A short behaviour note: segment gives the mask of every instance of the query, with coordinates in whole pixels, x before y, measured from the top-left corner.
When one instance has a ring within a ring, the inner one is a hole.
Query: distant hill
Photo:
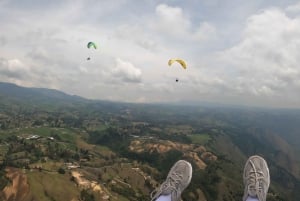
[[[10,83],[0,82],[0,96],[3,98],[8,98],[17,100],[28,101],[60,101],[81,102],[87,102],[88,100],[78,96],[74,95],[69,95],[63,92],[54,89],[38,88],[32,88],[22,87],[15,84]]]
[[[88,99],[75,95],[70,95],[61,91],[55,89],[39,88],[32,88],[19,86],[15,84],[10,83],[0,82],[0,110],[7,107],[13,110],[21,107],[29,109],[30,108],[35,108],[47,110],[58,110],[62,108],[76,108],[80,110],[82,109],[86,109],[86,107],[90,107],[90,109],[110,111],[118,111],[127,106],[131,104],[101,100],[92,100]]]

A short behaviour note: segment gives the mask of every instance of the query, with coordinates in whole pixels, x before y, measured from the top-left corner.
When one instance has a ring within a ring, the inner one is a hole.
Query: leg
[[[254,155],[249,158],[245,164],[243,177],[245,188],[244,192],[243,201],[266,201],[267,194],[270,183],[270,178],[268,166],[266,162],[262,157]]]
[[[250,196],[248,196],[246,200],[247,201],[259,201],[257,197],[254,197],[254,198]]]
[[[192,167],[190,163],[186,161],[182,160],[178,160],[173,166],[169,172],[167,177],[165,181],[162,183],[160,187],[151,193],[151,201],[179,201],[181,197],[181,194],[186,187],[188,186],[191,180],[192,176]]]
[[[167,194],[169,195],[161,195],[154,201],[172,201],[171,194]]]

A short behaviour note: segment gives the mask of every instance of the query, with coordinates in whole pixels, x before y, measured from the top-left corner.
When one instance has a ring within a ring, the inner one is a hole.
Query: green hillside
[[[138,201],[149,200],[149,194],[166,176],[171,166],[179,159],[185,159],[193,165],[193,177],[190,185],[183,194],[183,199],[193,201],[203,200],[212,201],[241,200],[243,192],[242,177],[243,166],[248,157],[255,154],[263,156],[268,162],[272,181],[267,200],[277,201],[282,200],[296,201],[300,199],[300,160],[298,156],[299,150],[300,112],[297,111],[224,107],[212,106],[195,106],[116,103],[104,101],[93,101],[74,96],[70,96],[56,90],[25,88],[5,83],[0,83],[0,140],[0,153],[1,173],[0,186],[2,191],[0,195],[1,200],[17,201],[42,200],[90,200],[123,200]],[[23,190],[17,195],[12,194],[14,185]]]

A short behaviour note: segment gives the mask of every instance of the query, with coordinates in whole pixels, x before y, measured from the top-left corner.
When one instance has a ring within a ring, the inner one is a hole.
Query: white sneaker
[[[167,177],[166,179],[161,185],[158,189],[154,190],[151,194],[151,201],[155,201],[160,195],[167,195],[171,194],[171,201],[179,201],[181,197],[181,194],[183,191],[189,184],[191,180],[192,176],[192,167],[190,163],[186,161],[182,160],[178,160],[173,166],[169,172]]]
[[[270,176],[268,166],[266,162],[262,157],[255,155],[249,158],[246,163],[244,169],[243,179],[245,187],[243,199],[243,201],[247,201],[246,200],[248,196],[254,197],[257,197],[259,201],[266,201],[267,194],[270,183]]]

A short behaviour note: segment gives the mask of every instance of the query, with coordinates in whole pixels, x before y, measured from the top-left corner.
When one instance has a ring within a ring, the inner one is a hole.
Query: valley
[[[45,98],[45,91],[36,99],[34,94],[31,99],[21,97],[16,94],[0,100],[0,156],[1,174],[0,185],[1,189],[0,198],[5,201],[58,201],[62,200],[77,201],[97,201],[104,200],[139,201],[150,200],[149,195],[165,178],[171,166],[178,160],[183,159],[189,161],[193,167],[193,177],[190,185],[184,192],[182,196],[183,200],[197,201],[212,200],[224,201],[241,200],[243,194],[242,173],[244,164],[248,157],[254,154],[262,155],[268,162],[272,181],[267,200],[275,201],[286,200],[298,200],[300,196],[298,190],[300,186],[300,162],[297,156],[297,136],[283,133],[279,123],[285,124],[285,118],[274,127],[276,116],[273,111],[261,109],[226,108],[220,107],[168,105],[158,104],[138,104],[120,103],[73,99],[67,95],[60,97],[60,93],[55,96],[49,95]],[[298,132],[296,119],[286,131]],[[294,113],[290,114],[285,111],[284,115],[298,116]],[[27,89],[17,88],[22,91]]]

